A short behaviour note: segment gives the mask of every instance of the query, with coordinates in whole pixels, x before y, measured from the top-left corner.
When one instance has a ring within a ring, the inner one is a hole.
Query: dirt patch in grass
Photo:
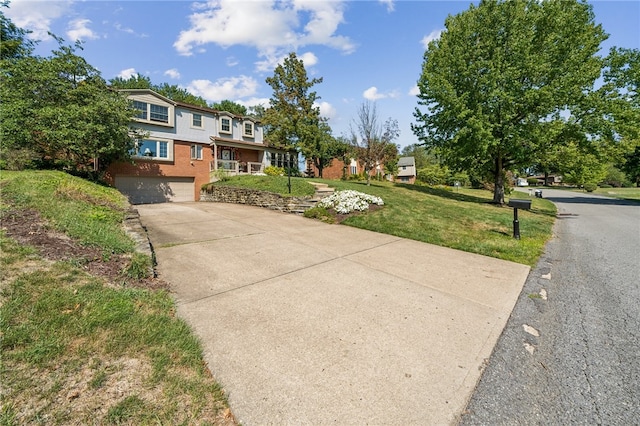
[[[84,245],[59,232],[54,231],[48,227],[37,211],[33,210],[10,210],[3,213],[1,223],[6,235],[20,243],[35,248],[43,258],[52,261],[68,261],[81,268],[92,275],[104,278],[111,285],[123,285],[151,289],[168,289],[168,283],[153,277],[140,279],[134,279],[125,275],[124,271],[130,260],[130,255],[110,253],[105,253],[100,249]]]
[[[166,370],[160,379],[156,373],[159,349],[129,353],[108,352],[104,343],[110,339],[111,334],[105,330],[104,336],[78,337],[68,343],[64,352],[53,360],[39,364],[27,362],[21,356],[8,356],[19,351],[32,342],[17,341],[2,349],[6,351],[0,371],[0,424],[40,424],[63,425],[90,424],[206,424],[222,426],[238,424],[225,401],[224,391],[220,389],[204,364],[204,378],[200,369],[181,365],[177,362]],[[67,262],[102,280],[105,286],[116,288],[135,287],[151,290],[169,289],[167,283],[155,278],[134,279],[122,273],[130,261],[127,255],[104,252],[97,248],[83,245],[63,234],[53,231],[35,210],[10,209],[3,211],[0,224],[5,235],[20,244],[28,255],[9,259],[10,253],[6,252],[0,277],[0,288],[4,289],[16,278],[31,271],[49,271],[57,261]],[[77,310],[88,308],[79,304],[62,313],[78,320]],[[86,278],[79,276],[73,285],[79,287]],[[0,301],[10,306],[4,296]]]

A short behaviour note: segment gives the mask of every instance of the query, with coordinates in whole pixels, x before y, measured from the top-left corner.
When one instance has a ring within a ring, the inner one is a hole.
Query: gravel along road
[[[558,216],[553,237],[539,263],[531,272],[506,327],[487,364],[482,377],[460,421],[464,425],[487,424],[638,424],[640,417],[640,203],[616,200],[589,194],[544,189],[543,196],[558,205]]]

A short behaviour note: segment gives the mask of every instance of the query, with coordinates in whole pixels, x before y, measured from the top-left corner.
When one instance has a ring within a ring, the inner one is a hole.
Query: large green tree
[[[322,78],[309,79],[303,61],[297,58],[296,54],[292,52],[274,70],[274,75],[265,79],[273,90],[270,105],[266,110],[263,119],[267,139],[270,145],[283,149],[300,149],[307,140],[315,140],[319,133],[318,128],[320,121],[320,110],[314,104],[319,98],[311,88],[315,85],[322,82]]]
[[[59,38],[60,47],[49,57],[26,56],[16,60],[2,60],[0,78],[0,96],[1,100],[0,123],[2,141],[1,152],[5,167],[18,168],[27,166],[30,159],[36,167],[52,167],[72,171],[98,172],[115,160],[126,158],[133,145],[132,130],[129,126],[133,113],[126,99],[115,91],[110,90],[98,71],[77,54],[81,44],[66,47]]]
[[[342,156],[346,149],[345,145],[332,136],[328,120],[320,115],[319,107],[315,106],[316,101],[320,99],[316,92],[311,90],[314,85],[323,82],[322,78],[309,79],[303,61],[297,58],[296,53],[290,53],[283,63],[278,65],[274,71],[274,75],[265,80],[274,89],[269,108],[265,110],[262,119],[266,132],[266,137],[269,144],[282,149],[295,150],[313,161],[321,177],[324,168],[330,165],[333,158]]]
[[[9,18],[5,16],[1,8],[4,7],[9,8],[7,0],[0,2],[0,60],[6,60],[17,59],[29,56],[32,52],[36,43],[28,37],[30,31],[22,29],[14,24]]]
[[[507,170],[529,167],[546,151],[569,140],[588,140],[585,135],[594,129],[589,128],[595,82],[601,74],[604,60],[597,55],[601,43],[607,36],[596,22],[590,4],[573,0],[482,0],[477,6],[473,5],[466,11],[446,19],[445,30],[439,39],[431,42],[425,52],[422,73],[418,82],[420,106],[415,111],[416,124],[412,126],[414,133],[428,147],[437,147],[445,162],[453,168],[479,174],[492,174],[494,183],[493,202],[504,203],[505,174]],[[552,124],[559,127],[551,137],[545,130]]]

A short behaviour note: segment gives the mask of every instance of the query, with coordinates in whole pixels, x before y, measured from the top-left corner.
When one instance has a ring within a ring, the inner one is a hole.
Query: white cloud
[[[147,34],[143,33],[136,33],[132,28],[121,26],[123,25],[117,22],[113,24],[114,28],[118,31],[133,35],[137,37],[143,38],[147,38],[148,36]]]
[[[197,96],[201,96],[208,101],[216,101],[236,99],[254,95],[256,93],[258,85],[257,81],[251,77],[243,76],[218,79],[215,83],[208,80],[194,80],[188,85],[187,90]]]
[[[439,39],[444,29],[436,29],[438,30],[434,30],[422,39],[421,42],[425,49],[427,49],[428,45],[431,41]]]
[[[133,29],[127,27],[123,27],[120,23],[115,23],[114,26],[116,29],[116,30],[130,34],[134,34],[135,33]]]
[[[376,87],[372,86],[363,92],[363,97],[368,100],[375,101],[379,99],[388,98],[396,98],[400,97],[400,93],[396,90],[385,93],[380,93]]]
[[[88,19],[78,18],[80,19],[75,19],[69,22],[67,31],[66,33],[70,40],[74,41],[79,40],[85,40],[83,41],[100,38],[93,30],[88,27],[93,22]]]
[[[73,2],[69,0],[44,2],[36,2],[25,0],[12,0],[9,8],[3,8],[4,14],[12,20],[18,27],[32,31],[29,37],[35,40],[47,40],[51,38],[48,34],[52,21],[63,16],[67,15]]]
[[[169,77],[172,79],[180,79],[181,75],[177,69],[175,68],[171,68],[173,69],[169,69],[164,72],[164,75]]]
[[[256,48],[261,61],[257,63],[259,69],[272,68],[286,53],[307,45],[323,45],[332,47],[349,54],[356,48],[349,38],[336,34],[339,25],[344,22],[343,12],[344,4],[340,1],[325,2],[297,0],[240,2],[232,0],[211,0],[207,3],[198,3],[190,17],[190,28],[181,32],[173,45],[179,54],[188,56],[193,54],[196,48],[211,43],[224,47],[235,45],[243,45]]]
[[[314,53],[310,52],[306,52],[298,57],[298,59],[302,60],[304,65],[306,69],[315,65],[318,63],[318,59]]]
[[[392,12],[395,10],[395,6],[394,4],[395,0],[379,0],[379,2],[386,5],[387,6],[387,10],[388,12]]]
[[[412,96],[417,96],[420,92],[420,91],[417,84],[416,84],[409,90],[408,94]]]
[[[326,102],[322,102],[314,104],[315,107],[319,107],[320,113],[321,116],[326,118],[331,119],[335,118],[337,115],[337,111],[330,103]]]
[[[126,80],[138,74],[135,68],[129,68],[121,71],[120,72],[117,76],[125,80]]]
[[[270,99],[266,98],[259,98],[253,97],[246,100],[239,100],[233,101],[248,108],[260,105],[265,106],[263,107],[268,108],[270,104]]]
[[[226,58],[226,65],[230,67],[233,67],[239,64],[239,60],[232,56]]]

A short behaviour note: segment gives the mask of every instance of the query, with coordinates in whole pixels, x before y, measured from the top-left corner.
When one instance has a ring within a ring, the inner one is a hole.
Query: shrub
[[[230,175],[226,170],[222,169],[218,169],[212,172],[212,176],[214,179],[214,181],[223,181],[221,182],[227,181],[230,179]]]
[[[587,183],[583,185],[586,192],[591,192],[595,191],[598,187],[598,185],[593,183]]]
[[[538,185],[538,179],[536,178],[529,178],[528,177],[527,182],[530,186],[534,186]]]
[[[385,205],[381,198],[367,194],[352,190],[341,190],[343,191],[338,191],[329,196],[322,199],[318,204],[319,207],[332,208],[339,214],[347,214],[357,210],[358,211],[365,211],[369,209],[369,204]]]
[[[269,176],[284,176],[285,174],[285,169],[281,167],[271,166],[269,166],[264,169],[264,173]]]

